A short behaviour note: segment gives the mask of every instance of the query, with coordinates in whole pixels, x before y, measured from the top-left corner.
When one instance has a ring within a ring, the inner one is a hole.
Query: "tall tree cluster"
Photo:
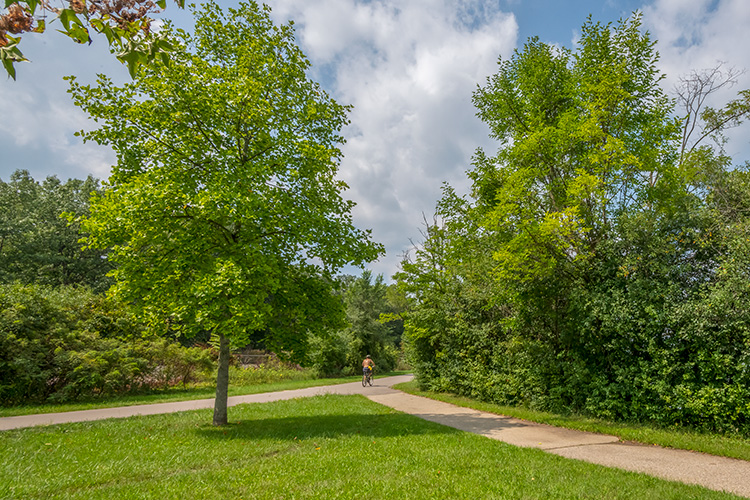
[[[705,97],[722,82],[720,73],[697,73],[683,82],[676,101],[663,92],[655,43],[641,28],[639,15],[612,25],[587,22],[576,50],[551,46],[532,39],[509,59],[500,61],[498,72],[474,93],[474,104],[498,145],[497,153],[478,150],[468,173],[473,187],[469,197],[460,197],[447,185],[432,224],[427,224],[424,241],[403,264],[397,280],[412,302],[405,326],[405,339],[421,385],[501,402],[607,418],[679,424],[715,430],[750,432],[750,277],[749,176],[746,166],[733,166],[723,152],[723,130],[742,121],[750,109],[750,94],[746,91],[720,111],[705,107]]]

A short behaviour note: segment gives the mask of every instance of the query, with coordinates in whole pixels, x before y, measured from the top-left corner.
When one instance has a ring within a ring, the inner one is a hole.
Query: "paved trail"
[[[632,471],[644,473],[669,480],[701,485],[708,488],[750,497],[750,462],[693,452],[651,446],[620,443],[617,437],[552,427],[456,406],[426,398],[410,395],[391,388],[395,384],[410,380],[411,375],[376,379],[373,387],[363,388],[360,382],[252,395],[229,397],[229,405],[266,402],[333,393],[340,394],[363,394],[373,401],[427,420],[519,446],[537,448],[565,457]],[[0,431],[33,426],[166,413],[213,407],[213,399],[59,413],[0,418]]]

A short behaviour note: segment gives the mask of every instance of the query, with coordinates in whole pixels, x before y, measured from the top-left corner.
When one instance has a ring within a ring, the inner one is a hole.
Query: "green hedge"
[[[157,389],[193,382],[200,374],[212,371],[213,361],[209,351],[198,348],[186,348],[165,339],[143,339],[143,327],[127,308],[83,288],[65,287],[55,288],[32,285],[0,285],[0,404],[7,406],[30,403],[70,401],[123,393]]]
[[[614,272],[604,275],[592,273],[565,292],[554,290],[553,283],[539,283],[534,291],[539,297],[551,289],[549,305],[519,299],[512,309],[501,303],[466,300],[468,285],[497,290],[497,282],[472,282],[444,288],[442,300],[425,301],[410,312],[405,336],[411,361],[423,388],[451,392],[501,404],[524,406],[546,411],[583,414],[604,419],[655,423],[723,433],[739,433],[750,437],[750,290],[748,276],[750,260],[735,253],[724,258],[743,268],[704,280],[693,288],[675,285],[676,280],[650,273],[625,277]],[[654,261],[644,263],[642,269],[654,270]]]

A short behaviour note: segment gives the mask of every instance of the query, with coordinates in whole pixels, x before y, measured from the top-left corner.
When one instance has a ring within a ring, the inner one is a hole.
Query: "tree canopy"
[[[111,249],[111,258],[116,264],[114,293],[139,305],[153,325],[178,329],[187,335],[199,330],[212,331],[220,347],[220,364],[214,424],[226,424],[226,366],[230,343],[241,347],[251,333],[266,329],[272,346],[291,357],[304,355],[304,330],[343,321],[341,302],[331,293],[332,274],[347,263],[359,265],[377,258],[383,247],[370,241],[369,231],[355,229],[350,215],[354,204],[340,196],[347,186],[335,177],[341,156],[341,127],[346,124],[348,107],[339,104],[305,74],[310,64],[295,43],[292,23],[276,27],[269,16],[269,8],[250,2],[224,12],[213,2],[194,8],[195,34],[164,28],[176,45],[167,64],[158,60],[120,88],[102,75],[95,86],[81,85],[71,78],[71,92],[76,103],[101,124],[98,130],[83,134],[84,138],[113,146],[118,160],[102,195],[92,200],[91,215],[81,222],[90,233],[89,246]]]
[[[349,375],[359,373],[363,358],[369,354],[381,373],[390,371],[395,368],[400,358],[401,337],[403,330],[403,322],[399,315],[404,310],[403,298],[396,289],[395,285],[386,285],[381,274],[373,278],[371,271],[365,270],[360,277],[345,275],[337,278],[340,285],[339,292],[346,314],[346,327],[313,333],[309,338],[310,346],[307,361],[318,375],[329,376]]]

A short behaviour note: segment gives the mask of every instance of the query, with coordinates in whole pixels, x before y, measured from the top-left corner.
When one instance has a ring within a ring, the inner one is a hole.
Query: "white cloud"
[[[658,48],[662,56],[662,65],[669,74],[670,80],[676,78],[675,73],[684,73],[688,70],[715,66],[717,59],[734,65],[747,66],[750,62],[750,56],[746,49],[747,29],[750,24],[750,3],[745,0],[725,0],[713,1],[705,0],[686,2],[675,0],[656,0],[653,4],[644,8],[644,21],[649,30],[659,42]]]
[[[36,178],[60,173],[63,177],[68,167],[72,170],[82,170],[100,178],[108,178],[111,164],[116,160],[112,151],[94,144],[81,144],[81,140],[73,135],[75,131],[90,127],[90,122],[84,113],[69,102],[62,102],[50,99],[51,95],[39,88],[27,90],[20,85],[11,89],[0,103],[0,116],[4,117],[0,124],[0,134],[10,138],[19,151],[44,151],[49,157],[49,165],[27,164],[19,158],[13,168],[24,168],[30,170]]]
[[[346,194],[358,203],[354,220],[362,227],[373,227],[374,238],[386,244],[389,254],[374,270],[390,276],[410,237],[417,238],[423,211],[430,217],[444,180],[464,192],[468,183],[464,173],[477,146],[492,148],[485,126],[475,118],[470,93],[495,71],[498,55],[508,57],[515,46],[518,30],[514,16],[480,1],[446,1],[413,0],[409,2],[338,0],[280,0],[274,7],[277,20],[295,19],[300,44],[312,61],[314,76],[332,89],[337,100],[354,105],[340,176],[353,188]],[[745,50],[746,30],[750,23],[750,3],[745,0],[654,0],[644,7],[644,25],[658,41],[662,70],[668,75],[664,85],[669,91],[690,70],[714,67],[719,60],[740,68],[750,68],[750,54]],[[729,92],[717,95],[713,105],[719,106],[747,86],[747,78]],[[738,130],[729,152],[740,156],[748,141]]]
[[[487,130],[476,117],[471,101],[472,91],[496,70],[497,56],[508,57],[515,46],[518,28],[514,17],[479,1],[382,1],[329,0],[314,2],[303,0],[286,0],[273,5],[277,20],[294,19],[302,48],[310,58],[318,79],[331,78],[330,87],[338,101],[353,105],[340,175],[352,188],[346,195],[356,201],[355,222],[361,227],[372,228],[374,238],[386,245],[388,255],[373,268],[389,277],[395,271],[400,256],[409,246],[409,237],[417,238],[423,212],[431,214],[440,195],[440,186],[445,180],[456,186],[467,186],[465,172],[476,147],[487,143]]]
[[[340,175],[352,188],[345,195],[356,201],[355,222],[361,228],[372,228],[374,239],[385,244],[389,254],[373,268],[389,277],[395,270],[400,253],[409,246],[409,238],[418,238],[422,211],[431,214],[440,195],[440,186],[445,180],[455,186],[466,186],[465,172],[475,148],[487,143],[487,129],[475,118],[470,93],[495,70],[498,55],[508,56],[515,45],[518,30],[514,17],[478,0],[411,0],[405,3],[394,0],[275,0],[272,4],[277,22],[295,21],[298,41],[313,63],[312,75],[342,103],[353,104],[352,125],[344,131],[347,138]],[[8,153],[0,156],[0,176],[5,177],[17,168],[28,168],[36,179],[49,175],[84,177],[88,172],[104,179],[115,157],[109,149],[82,143],[72,132],[93,126],[71,102],[61,75],[75,73],[82,82],[92,82],[94,72],[106,72],[118,81],[127,79],[124,70],[108,51],[105,43],[97,41],[90,47],[79,47],[52,30],[43,36],[24,38],[24,51],[34,63],[19,66],[19,82],[0,82],[0,147],[8,147]]]

